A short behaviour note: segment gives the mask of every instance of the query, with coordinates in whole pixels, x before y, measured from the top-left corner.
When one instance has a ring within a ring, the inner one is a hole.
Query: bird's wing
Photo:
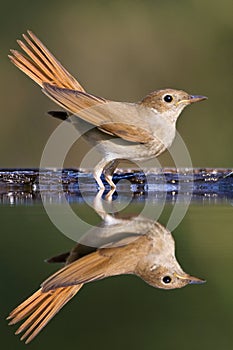
[[[46,83],[43,86],[43,92],[49,97],[65,109],[97,127],[102,131],[132,142],[146,143],[153,140],[151,127],[148,116],[151,112],[149,108],[141,106],[140,107],[133,103],[128,103],[108,101],[99,97],[83,92],[71,89],[62,88]]]
[[[25,333],[21,336],[21,340],[25,340],[26,343],[29,343],[47,324],[58,312],[81,288],[82,284],[78,285],[60,288],[48,292],[44,292],[40,289],[27,299],[11,312],[7,319],[10,320],[9,324],[12,325],[17,323],[21,321],[27,317],[26,321],[20,326],[16,332],[18,334],[23,332]]]
[[[74,89],[84,92],[84,89],[79,83],[61,64],[32,32],[28,31],[28,35],[23,35],[24,42],[20,40],[17,41],[19,45],[26,54],[26,56],[20,52],[16,50],[11,50],[11,55],[8,56],[14,64],[27,75],[38,84],[42,87],[42,84],[46,82],[57,86],[65,88]]]
[[[67,110],[78,115],[85,120],[101,129],[102,131],[132,142],[136,142],[145,143],[151,140],[150,128],[144,123],[143,127],[139,127],[142,123],[142,119],[137,117],[138,112],[133,105],[127,109],[125,104],[110,106],[110,102],[103,98],[88,94],[86,94],[84,89],[80,84],[61,64],[32,32],[28,31],[28,35],[23,35],[24,42],[21,40],[17,40],[19,45],[25,54],[15,50],[11,50],[9,57],[14,64],[22,71],[43,88],[44,92],[51,98]],[[93,107],[98,105],[105,106],[94,112]],[[88,109],[90,112],[80,113],[82,109]],[[132,121],[131,123],[127,122],[128,119]],[[57,88],[52,91],[52,87]]]
[[[42,283],[41,287],[43,292],[47,292],[53,289],[86,283],[102,279],[107,277],[124,273],[124,271],[133,271],[138,258],[135,254],[135,250],[139,252],[140,249],[143,255],[149,241],[147,235],[139,235],[136,237],[132,235],[129,239],[121,238],[116,246],[116,243],[106,245],[101,248],[74,261],[58,271]],[[126,266],[123,261],[124,259],[128,260]]]
[[[70,286],[89,282],[107,277],[106,272],[106,263],[110,261],[112,254],[104,255],[100,251],[96,251],[85,256],[77,260],[61,269],[54,274],[42,283],[42,291],[47,292],[54,289],[62,287]],[[115,249],[109,249],[113,251]]]

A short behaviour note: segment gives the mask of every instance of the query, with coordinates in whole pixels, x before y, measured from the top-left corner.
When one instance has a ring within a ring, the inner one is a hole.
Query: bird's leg
[[[113,160],[109,160],[109,159],[104,158],[95,166],[93,174],[95,179],[99,187],[99,189],[103,189],[105,188],[101,178],[102,171],[106,180],[111,187],[111,189],[115,189],[116,187],[112,180],[112,177],[115,170],[119,162],[119,160],[117,159]]]
[[[112,180],[113,174],[116,168],[119,163],[120,160],[118,159],[116,159],[111,161],[107,164],[106,165],[103,170],[103,174],[104,174],[106,180],[111,187],[111,190],[115,190],[116,188],[116,186]]]
[[[113,161],[109,161],[109,159],[103,158],[95,167],[93,173],[93,175],[98,185],[100,190],[105,189],[105,187],[101,179],[101,175],[107,165]]]

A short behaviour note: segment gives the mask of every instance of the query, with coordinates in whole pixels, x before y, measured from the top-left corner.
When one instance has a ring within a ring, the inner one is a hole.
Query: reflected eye
[[[165,95],[163,98],[165,102],[169,103],[172,102],[173,98],[171,95]]]
[[[171,281],[172,280],[170,276],[165,276],[165,278],[164,276],[162,280],[164,284],[169,284]]]

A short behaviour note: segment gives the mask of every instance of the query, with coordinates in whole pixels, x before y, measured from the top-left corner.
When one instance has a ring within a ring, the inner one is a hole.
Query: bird
[[[203,284],[204,280],[193,276],[183,271],[175,256],[175,242],[171,232],[158,222],[140,215],[138,216],[132,215],[124,216],[120,213],[110,214],[106,213],[102,207],[98,205],[98,213],[103,220],[98,226],[92,228],[84,235],[70,252],[63,253],[46,261],[50,263],[64,263],[65,265],[42,283],[40,288],[11,312],[8,317],[10,326],[27,318],[18,329],[15,334],[23,333],[21,339],[28,343],[34,339],[38,334],[66,303],[77,294],[85,284],[113,276],[125,274],[136,275],[153,287],[167,290],[180,288],[190,284]]]
[[[24,41],[16,40],[24,53],[12,49],[9,57],[12,62],[16,66],[38,84],[46,95],[62,107],[65,111],[51,111],[49,114],[60,119],[69,121],[79,130],[87,131],[83,137],[101,154],[102,158],[94,167],[93,174],[99,189],[105,188],[101,176],[102,172],[111,189],[117,188],[112,178],[115,170],[121,160],[136,161],[141,161],[153,158],[158,156],[171,146],[176,134],[176,122],[183,109],[189,105],[207,99],[207,97],[199,95],[191,95],[184,91],[169,88],[156,90],[150,93],[140,101],[134,103],[113,101],[87,93],[78,81],[69,73],[36,36],[32,31],[27,31],[27,35],[23,34]]]

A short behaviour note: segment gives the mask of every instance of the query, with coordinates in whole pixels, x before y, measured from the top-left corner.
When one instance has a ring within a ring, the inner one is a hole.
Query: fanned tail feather
[[[79,83],[61,64],[42,43],[31,31],[27,31],[28,35],[23,35],[24,42],[20,40],[17,41],[22,50],[27,54],[25,55],[21,53],[16,50],[11,50],[11,55],[9,55],[10,60],[22,71],[26,74],[38,84],[42,87],[43,83],[49,83],[56,86],[65,88],[78,90],[82,92],[86,91]]]
[[[11,312],[7,319],[10,320],[9,325],[15,324],[21,321],[25,318],[28,317],[24,323],[19,327],[15,334],[24,333],[21,338],[21,340],[26,340],[25,342],[26,344],[33,340],[38,334],[57,313],[81,288],[82,284],[73,286],[65,287],[55,289],[48,292],[42,292],[42,289],[40,289]]]

